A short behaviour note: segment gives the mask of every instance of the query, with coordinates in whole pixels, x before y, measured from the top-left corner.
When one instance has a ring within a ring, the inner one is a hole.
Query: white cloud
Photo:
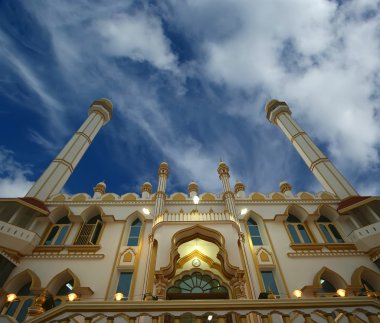
[[[274,98],[284,99],[291,105],[296,119],[316,137],[327,144],[333,158],[341,168],[356,167],[360,165],[363,171],[379,163],[380,128],[378,119],[374,118],[376,103],[372,95],[378,92],[378,85],[375,80],[380,71],[380,46],[379,37],[380,19],[367,19],[368,10],[376,8],[376,3],[346,2],[338,8],[336,2],[321,0],[315,1],[293,0],[289,1],[243,1],[235,2],[241,23],[240,30],[223,39],[207,40],[203,44],[207,55],[205,66],[206,73],[211,80],[240,88],[249,89],[259,85]],[[192,4],[188,2],[190,10]]]
[[[104,39],[102,43],[105,52],[113,56],[127,57],[136,61],[147,61],[157,68],[177,71],[175,55],[171,52],[169,40],[165,37],[160,20],[156,17],[140,13],[133,15],[123,14],[116,15],[105,20],[96,23],[96,28],[98,32]]]
[[[23,165],[19,163],[14,159],[13,152],[4,148],[0,146],[0,197],[21,197],[25,195],[34,183],[27,179],[27,175],[32,174],[28,165]]]

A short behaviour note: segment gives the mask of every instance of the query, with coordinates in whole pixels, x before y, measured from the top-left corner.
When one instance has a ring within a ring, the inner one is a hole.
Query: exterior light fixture
[[[345,297],[346,293],[346,290],[342,289],[338,289],[336,292],[338,296],[339,295],[341,297]]]
[[[114,295],[114,299],[117,301],[121,301],[124,297],[123,293],[119,292]]]
[[[199,198],[196,194],[193,198],[194,205],[195,203],[197,205],[199,202]]]
[[[16,300],[17,298],[16,294],[12,293],[8,294],[7,293],[6,299],[7,297],[7,302],[12,302]]]
[[[208,315],[207,320],[210,321],[212,320],[213,316],[212,315]]]
[[[145,215],[150,215],[150,210],[146,208],[143,208],[142,210]]]
[[[297,298],[301,298],[302,296],[302,291],[300,290],[294,290],[292,294]]]
[[[249,209],[245,208],[241,210],[241,215],[246,215],[248,211],[248,210]]]
[[[67,295],[68,300],[71,302],[72,302],[78,299],[78,295],[75,293],[71,293]]]

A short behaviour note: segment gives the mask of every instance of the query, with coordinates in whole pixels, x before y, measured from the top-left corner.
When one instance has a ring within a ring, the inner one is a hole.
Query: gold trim
[[[72,165],[68,161],[61,159],[57,159],[57,158],[53,160],[53,162],[61,164],[65,166],[69,169],[72,174],[74,170]]]
[[[307,135],[306,132],[303,131],[299,132],[291,137],[290,140],[292,144],[295,139],[296,138],[299,136],[303,135]]]
[[[252,241],[249,233],[249,229],[247,223],[247,221],[244,221],[244,225],[248,238],[249,245],[253,260],[255,269],[256,271],[256,276],[258,277],[259,285],[261,291],[265,291],[265,287],[261,276],[257,258]]]
[[[265,221],[263,221],[264,226],[266,234],[268,238],[270,243],[271,251],[273,252],[276,264],[276,268],[278,268],[281,276],[284,287],[288,297],[290,298],[290,294],[286,281],[285,277],[281,268],[280,261],[279,263],[278,258],[276,252],[274,248],[274,245],[268,231]]]
[[[144,239],[143,239],[145,232],[146,225],[145,221],[143,221],[143,225],[140,234],[139,241],[138,250],[137,254],[135,258],[135,266],[133,270],[133,273],[131,285],[129,293],[129,300],[135,296],[134,293],[138,273],[139,273],[138,269],[140,264],[141,252],[142,247]]]
[[[158,244],[156,240],[153,240],[152,245],[152,251],[149,264],[148,281],[147,280],[146,294],[148,294],[152,295],[153,291],[153,286],[155,273],[155,269],[157,254],[157,244]]]
[[[359,207],[363,205],[365,205],[373,201],[379,201],[380,199],[380,197],[370,197],[366,199],[351,205],[339,210],[338,213],[342,214],[351,210]]]
[[[51,253],[49,252],[57,253],[61,252],[65,247],[64,245],[39,245],[34,248],[33,253],[40,252],[44,252]]]
[[[322,158],[320,158],[312,162],[310,166],[309,167],[309,168],[312,172],[316,166],[320,163],[323,163],[330,162],[328,158],[324,157]]]
[[[72,252],[91,252],[95,253],[96,251],[100,250],[101,246],[99,245],[72,245],[70,246],[66,246],[67,249],[69,253]]]
[[[92,142],[92,141],[88,135],[83,132],[80,132],[78,131],[74,134],[78,134],[82,136],[86,139],[89,144],[93,143]]]
[[[243,311],[249,314],[250,313],[268,310],[287,310],[302,311],[302,309],[313,309],[313,312],[322,309],[340,308],[338,309],[365,307],[372,307],[376,310],[380,309],[380,301],[374,298],[352,297],[339,298],[333,297],[327,297],[315,299],[301,299],[296,301],[292,299],[245,300],[235,300],[231,299],[196,302],[192,300],[186,301],[138,301],[128,302],[128,306],[122,302],[109,301],[105,302],[69,302],[61,306],[56,307],[33,319],[28,323],[43,323],[48,322],[57,317],[66,313],[95,312],[99,313],[102,312],[123,313],[129,314],[134,317],[146,314],[149,315],[156,313],[159,315],[166,312],[174,312],[181,315],[187,312],[192,312],[197,311],[206,313],[210,311],[223,311],[234,312]]]
[[[252,277],[248,268],[247,267],[246,263],[247,259],[245,259],[243,252],[244,245],[243,244],[241,240],[239,240],[238,243],[239,251],[242,263],[243,263],[243,268],[247,277],[247,281],[246,281],[248,289],[248,294],[251,299],[255,298],[254,297],[250,282],[252,278]]]
[[[297,251],[301,251],[318,250],[318,251],[322,250],[325,245],[324,244],[316,243],[291,243],[290,246],[293,250]]]
[[[110,290],[111,286],[111,281],[115,278],[115,274],[117,274],[116,264],[119,263],[121,257],[123,253],[120,252],[121,244],[125,235],[125,230],[127,223],[128,222],[124,221],[122,230],[120,236],[119,240],[118,245],[117,251],[115,255],[113,265],[111,274],[109,278],[105,296],[106,297],[105,300],[109,298],[112,295],[109,295]]]
[[[161,275],[167,279],[171,279],[175,274],[176,268],[176,264],[180,256],[178,249],[179,246],[184,243],[192,240],[198,238],[214,243],[218,248],[217,258],[221,263],[222,272],[225,277],[229,279],[236,277],[244,271],[230,263],[227,251],[225,245],[225,240],[223,235],[219,231],[197,224],[176,232],[173,236],[171,242],[171,246],[169,259],[169,263],[165,267],[161,267],[159,271],[156,271],[156,276]]]

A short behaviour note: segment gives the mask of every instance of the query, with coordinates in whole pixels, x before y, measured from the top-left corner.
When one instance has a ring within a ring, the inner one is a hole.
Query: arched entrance
[[[170,300],[183,299],[226,299],[230,298],[228,290],[221,281],[221,280],[214,276],[208,273],[206,273],[197,270],[187,274],[183,275],[181,278],[175,279],[173,285],[168,288],[166,294],[166,298]]]

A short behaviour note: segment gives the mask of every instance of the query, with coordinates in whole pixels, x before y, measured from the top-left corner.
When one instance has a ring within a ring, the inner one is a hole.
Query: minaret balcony
[[[8,223],[6,222],[0,221],[0,247],[6,248],[19,253],[23,255],[31,253],[34,248],[39,244],[40,238],[36,233],[22,228]]]
[[[376,223],[371,224],[353,231],[349,236],[354,243],[355,243],[359,250],[367,251],[373,248],[378,247],[380,246],[380,222],[376,222]]]

